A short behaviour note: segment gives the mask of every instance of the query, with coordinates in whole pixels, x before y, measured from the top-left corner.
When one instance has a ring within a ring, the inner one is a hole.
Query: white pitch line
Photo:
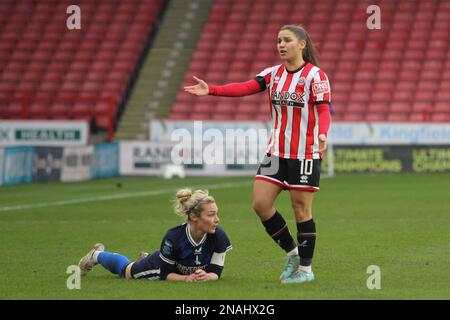
[[[179,189],[162,189],[162,190],[142,192],[127,193],[119,194],[106,195],[88,198],[84,198],[40,203],[19,205],[9,206],[0,207],[0,212],[29,209],[49,207],[52,206],[59,206],[71,204],[89,203],[90,202],[105,201],[128,198],[137,197],[153,196],[158,195],[172,193],[176,192]],[[199,187],[207,189],[219,189],[232,188],[250,185],[253,181],[248,182],[234,183],[214,184],[210,185],[200,186]]]

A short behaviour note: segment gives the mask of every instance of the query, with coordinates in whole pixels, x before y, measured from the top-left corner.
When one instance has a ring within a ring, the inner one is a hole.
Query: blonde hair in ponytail
[[[184,217],[189,221],[189,214],[192,213],[199,215],[203,210],[203,205],[210,203],[215,203],[215,199],[211,196],[209,194],[207,190],[197,190],[193,191],[188,188],[177,190],[174,208],[177,215]]]
[[[302,54],[303,56],[303,60],[312,64],[318,67],[320,62],[318,57],[318,53],[312,42],[312,41],[307,32],[303,27],[295,25],[289,24],[291,25],[286,25],[281,28],[280,31],[283,30],[288,30],[294,33],[296,36],[298,40],[305,40],[306,44]]]

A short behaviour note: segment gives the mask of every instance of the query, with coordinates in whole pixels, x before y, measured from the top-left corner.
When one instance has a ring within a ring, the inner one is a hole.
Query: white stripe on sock
[[[287,253],[287,255],[288,257],[296,255],[298,255],[298,247],[297,245],[294,249]]]
[[[95,263],[98,263],[98,259],[97,261],[98,255],[102,252],[104,251],[95,250],[97,251],[94,251],[93,256],[93,261],[94,259]]]
[[[300,265],[299,268],[299,269],[308,273],[311,273],[312,272],[312,268],[310,264],[310,266],[304,266]]]

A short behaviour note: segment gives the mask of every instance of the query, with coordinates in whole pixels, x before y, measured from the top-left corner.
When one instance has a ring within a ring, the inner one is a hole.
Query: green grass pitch
[[[80,183],[53,183],[0,187],[0,299],[220,299],[281,299],[450,299],[450,174],[405,174],[400,175],[348,175],[321,179],[321,192],[316,195],[313,210],[318,232],[314,262],[315,282],[302,285],[280,285],[278,278],[285,262],[285,255],[268,236],[251,207],[252,177],[224,178],[195,178],[168,181],[155,178],[139,178],[123,177]],[[233,243],[233,250],[228,253],[222,279],[218,282],[186,284],[163,281],[125,281],[98,266],[81,281],[81,289],[68,290],[66,267],[76,264],[95,242],[103,241],[108,251],[119,252],[133,260],[141,250],[151,251],[157,249],[167,229],[184,221],[173,213],[171,202],[176,189],[187,186],[208,188],[219,204],[221,223]],[[275,205],[288,221],[292,235],[296,233],[293,215],[287,191],[283,192]],[[366,272],[369,265],[378,265],[381,271],[381,289],[368,290],[366,282],[370,275]]]

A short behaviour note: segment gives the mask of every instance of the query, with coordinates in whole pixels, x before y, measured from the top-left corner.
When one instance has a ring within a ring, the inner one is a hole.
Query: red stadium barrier
[[[78,120],[83,119],[89,121],[92,130],[101,129],[107,130],[108,134],[108,140],[112,141],[114,135],[116,108],[117,103],[116,98],[109,96],[100,96],[88,95],[80,96],[60,95],[56,96],[44,95],[31,96],[23,95],[22,96],[4,97],[0,97],[0,119],[14,119],[27,120],[31,119],[62,120]]]

